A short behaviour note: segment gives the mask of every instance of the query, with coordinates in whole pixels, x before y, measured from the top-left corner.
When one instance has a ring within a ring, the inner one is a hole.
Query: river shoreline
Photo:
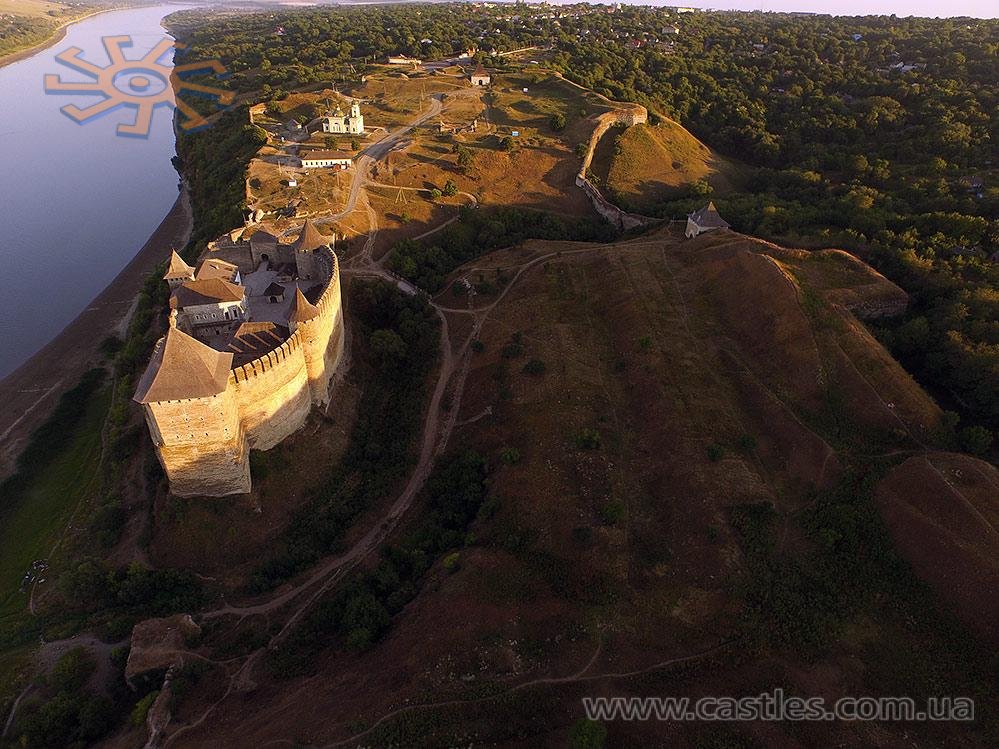
[[[0,395],[6,407],[0,412],[0,477],[8,475],[27,437],[48,415],[59,396],[74,385],[87,370],[101,362],[100,345],[105,338],[116,333],[129,314],[148,274],[167,257],[172,248],[182,249],[189,240],[193,226],[190,202],[186,189],[182,189],[171,209],[132,259],[90,304],[55,337],[17,369],[0,381]]]
[[[64,39],[70,26],[101,14],[127,9],[123,8],[108,8],[93,12],[64,22],[54,29],[51,36],[35,45],[0,56],[0,68],[28,58],[57,44]]]

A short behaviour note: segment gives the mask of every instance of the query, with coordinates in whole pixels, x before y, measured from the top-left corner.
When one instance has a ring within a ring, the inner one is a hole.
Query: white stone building
[[[349,169],[352,163],[353,157],[353,153],[333,150],[317,150],[303,153],[301,157],[301,166],[306,169],[319,168],[327,168],[343,170]]]
[[[488,86],[491,81],[491,77],[489,74],[481,64],[479,64],[471,75],[470,79],[473,86]]]
[[[321,124],[323,133],[364,135],[364,120],[358,102],[352,102],[349,116],[345,116],[339,105],[333,113],[322,118]]]

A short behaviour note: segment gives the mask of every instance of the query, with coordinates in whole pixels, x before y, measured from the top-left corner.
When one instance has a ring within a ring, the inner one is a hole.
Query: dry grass
[[[614,193],[638,209],[646,209],[656,203],[680,195],[686,187],[699,180],[706,179],[718,194],[730,189],[737,170],[731,163],[715,154],[680,125],[671,121],[665,121],[656,126],[638,125],[623,130],[611,129],[605,136],[593,169]]]
[[[10,14],[31,17],[40,17],[57,18],[73,10],[68,4],[49,0],[0,0],[0,14]]]

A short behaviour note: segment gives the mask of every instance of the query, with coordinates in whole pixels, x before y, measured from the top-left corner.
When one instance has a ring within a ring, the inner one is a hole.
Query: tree
[[[395,368],[401,365],[406,358],[408,352],[405,342],[399,334],[392,330],[382,329],[372,333],[369,342],[370,348],[378,366],[385,368]]]
[[[603,723],[589,719],[583,718],[573,724],[569,732],[569,745],[571,749],[603,749],[607,736],[607,730]]]
[[[993,442],[993,435],[990,430],[980,426],[971,426],[961,430],[959,437],[962,448],[970,454],[981,456],[987,453]]]
[[[566,117],[561,113],[557,113],[551,116],[550,124],[552,129],[557,132],[560,132],[566,128]]]
[[[350,148],[355,151],[359,150],[361,146],[359,140],[356,138],[352,138],[350,142]]]
[[[339,146],[337,139],[331,135],[326,135],[323,142],[326,149],[331,150],[337,150]]]
[[[457,186],[453,180],[449,179],[446,182],[442,192],[442,196],[451,197],[457,194],[458,190]]]

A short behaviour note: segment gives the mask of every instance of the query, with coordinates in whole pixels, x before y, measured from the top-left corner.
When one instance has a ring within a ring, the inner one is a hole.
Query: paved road
[[[430,108],[406,125],[390,133],[384,138],[369,146],[360,153],[355,162],[353,179],[345,208],[341,212],[316,220],[316,224],[323,225],[341,220],[355,210],[360,192],[371,178],[371,169],[379,161],[386,157],[391,150],[413,129],[434,117],[439,116],[442,110],[441,94],[434,94],[430,100]]]

